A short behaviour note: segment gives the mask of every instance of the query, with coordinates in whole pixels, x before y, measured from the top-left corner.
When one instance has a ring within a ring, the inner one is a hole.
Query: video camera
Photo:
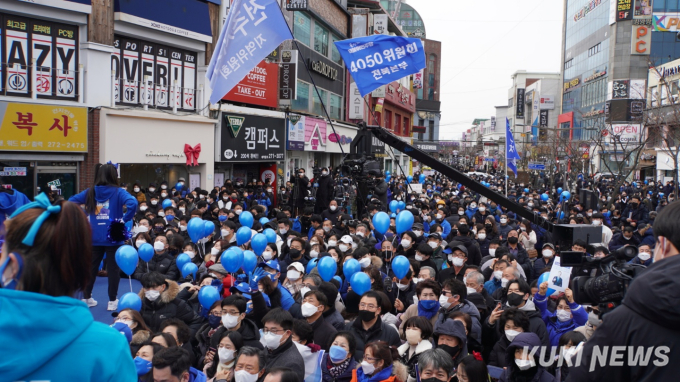
[[[342,164],[342,169],[343,173],[348,173],[355,177],[367,178],[370,176],[377,176],[382,175],[382,172],[380,162],[379,162],[371,157],[362,156],[361,158],[357,159],[346,159]]]
[[[561,266],[580,268],[580,273],[588,272],[591,276],[579,276],[574,278],[571,283],[574,299],[579,304],[598,305],[600,314],[602,315],[618,306],[623,299],[631,281],[645,270],[646,266],[627,263],[638,255],[638,249],[634,246],[624,246],[602,258],[587,257],[585,253],[566,251],[560,254]]]

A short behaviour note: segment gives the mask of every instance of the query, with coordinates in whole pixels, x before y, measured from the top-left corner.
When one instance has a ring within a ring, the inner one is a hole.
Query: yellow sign
[[[0,102],[0,115],[2,119],[0,126],[0,151],[32,151],[55,152],[87,152],[88,148],[87,135],[88,131],[87,108],[79,107]]]

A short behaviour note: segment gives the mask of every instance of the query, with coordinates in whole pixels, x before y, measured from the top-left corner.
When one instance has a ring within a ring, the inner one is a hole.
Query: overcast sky
[[[428,39],[442,41],[442,58],[440,99],[442,115],[440,133],[440,140],[460,139],[462,132],[469,128],[474,118],[488,118],[495,113],[494,106],[508,105],[508,90],[512,84],[511,75],[518,70],[545,72],[559,72],[560,60],[563,0],[489,0],[485,1],[447,0],[409,0],[406,2],[415,8],[424,20]]]

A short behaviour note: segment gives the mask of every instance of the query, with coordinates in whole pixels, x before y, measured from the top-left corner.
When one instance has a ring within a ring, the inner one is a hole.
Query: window
[[[428,133],[429,131],[429,139],[430,141],[434,141],[434,127],[435,121],[433,120],[429,120]]]
[[[313,100],[314,99],[312,111],[313,114],[321,115],[321,116],[325,115],[321,101],[322,101],[327,104],[327,91],[318,88],[321,99],[320,101],[318,94],[313,89],[314,96]]]
[[[401,135],[401,115],[399,114],[395,114],[394,127],[393,131],[398,135]]]
[[[571,59],[567,61],[564,64],[564,68],[565,70],[571,68],[573,65],[573,59]]]
[[[310,84],[306,83],[299,80],[297,82],[297,99],[293,100],[293,108],[297,110],[302,110],[307,111],[309,108],[309,94]]]
[[[330,93],[330,114],[331,118],[338,119],[338,120],[342,118],[342,97],[338,95]]]
[[[294,27],[294,37],[299,41],[308,46],[310,46],[311,32],[311,18],[305,14],[301,12],[295,12],[294,15],[295,20]]]
[[[428,66],[428,71],[432,74],[434,74],[435,70],[436,60],[436,55],[432,54],[429,55]]]
[[[334,35],[333,34],[332,39],[331,49],[332,55],[331,60],[336,63],[340,65],[343,65],[342,57],[341,56],[335,45],[335,41],[340,41],[340,38]]]
[[[651,100],[651,107],[653,108],[657,106],[658,98],[658,87],[655,86],[650,88]]]
[[[314,35],[314,50],[324,56],[328,56],[329,31],[318,23],[315,22]]]
[[[388,110],[385,110],[384,113],[385,117],[384,122],[384,126],[389,129],[393,128],[392,127],[392,123],[391,125],[392,119],[392,112]]]
[[[410,119],[406,117],[404,117],[403,120],[403,135],[406,136],[411,136],[409,128],[410,123]]]
[[[423,119],[419,119],[419,123],[418,126],[424,127],[425,125],[425,121]],[[422,141],[423,139],[424,134],[421,132],[422,133],[418,133],[418,139]]]
[[[599,43],[589,49],[588,51],[588,55],[589,57],[594,55],[600,52],[601,50],[601,43]]]
[[[434,88],[432,87],[431,86],[428,90],[428,100],[433,101],[435,100],[434,96],[435,92]]]

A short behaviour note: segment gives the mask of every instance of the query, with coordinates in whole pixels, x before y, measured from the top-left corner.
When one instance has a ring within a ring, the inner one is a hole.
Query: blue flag
[[[520,157],[517,151],[514,139],[512,132],[510,128],[509,121],[506,116],[506,157],[507,165],[513,172],[517,179],[517,170],[515,161],[520,158]]]
[[[379,35],[375,35],[334,42],[358,88],[362,97],[379,87],[415,73],[426,67],[426,61],[425,54],[421,40],[417,38],[408,38],[399,36]]]
[[[255,67],[285,40],[293,38],[280,9],[277,0],[235,0],[228,15],[227,20],[221,32],[206,73],[206,77],[210,84],[212,91],[209,101],[214,104],[220,100],[235,86]]]

